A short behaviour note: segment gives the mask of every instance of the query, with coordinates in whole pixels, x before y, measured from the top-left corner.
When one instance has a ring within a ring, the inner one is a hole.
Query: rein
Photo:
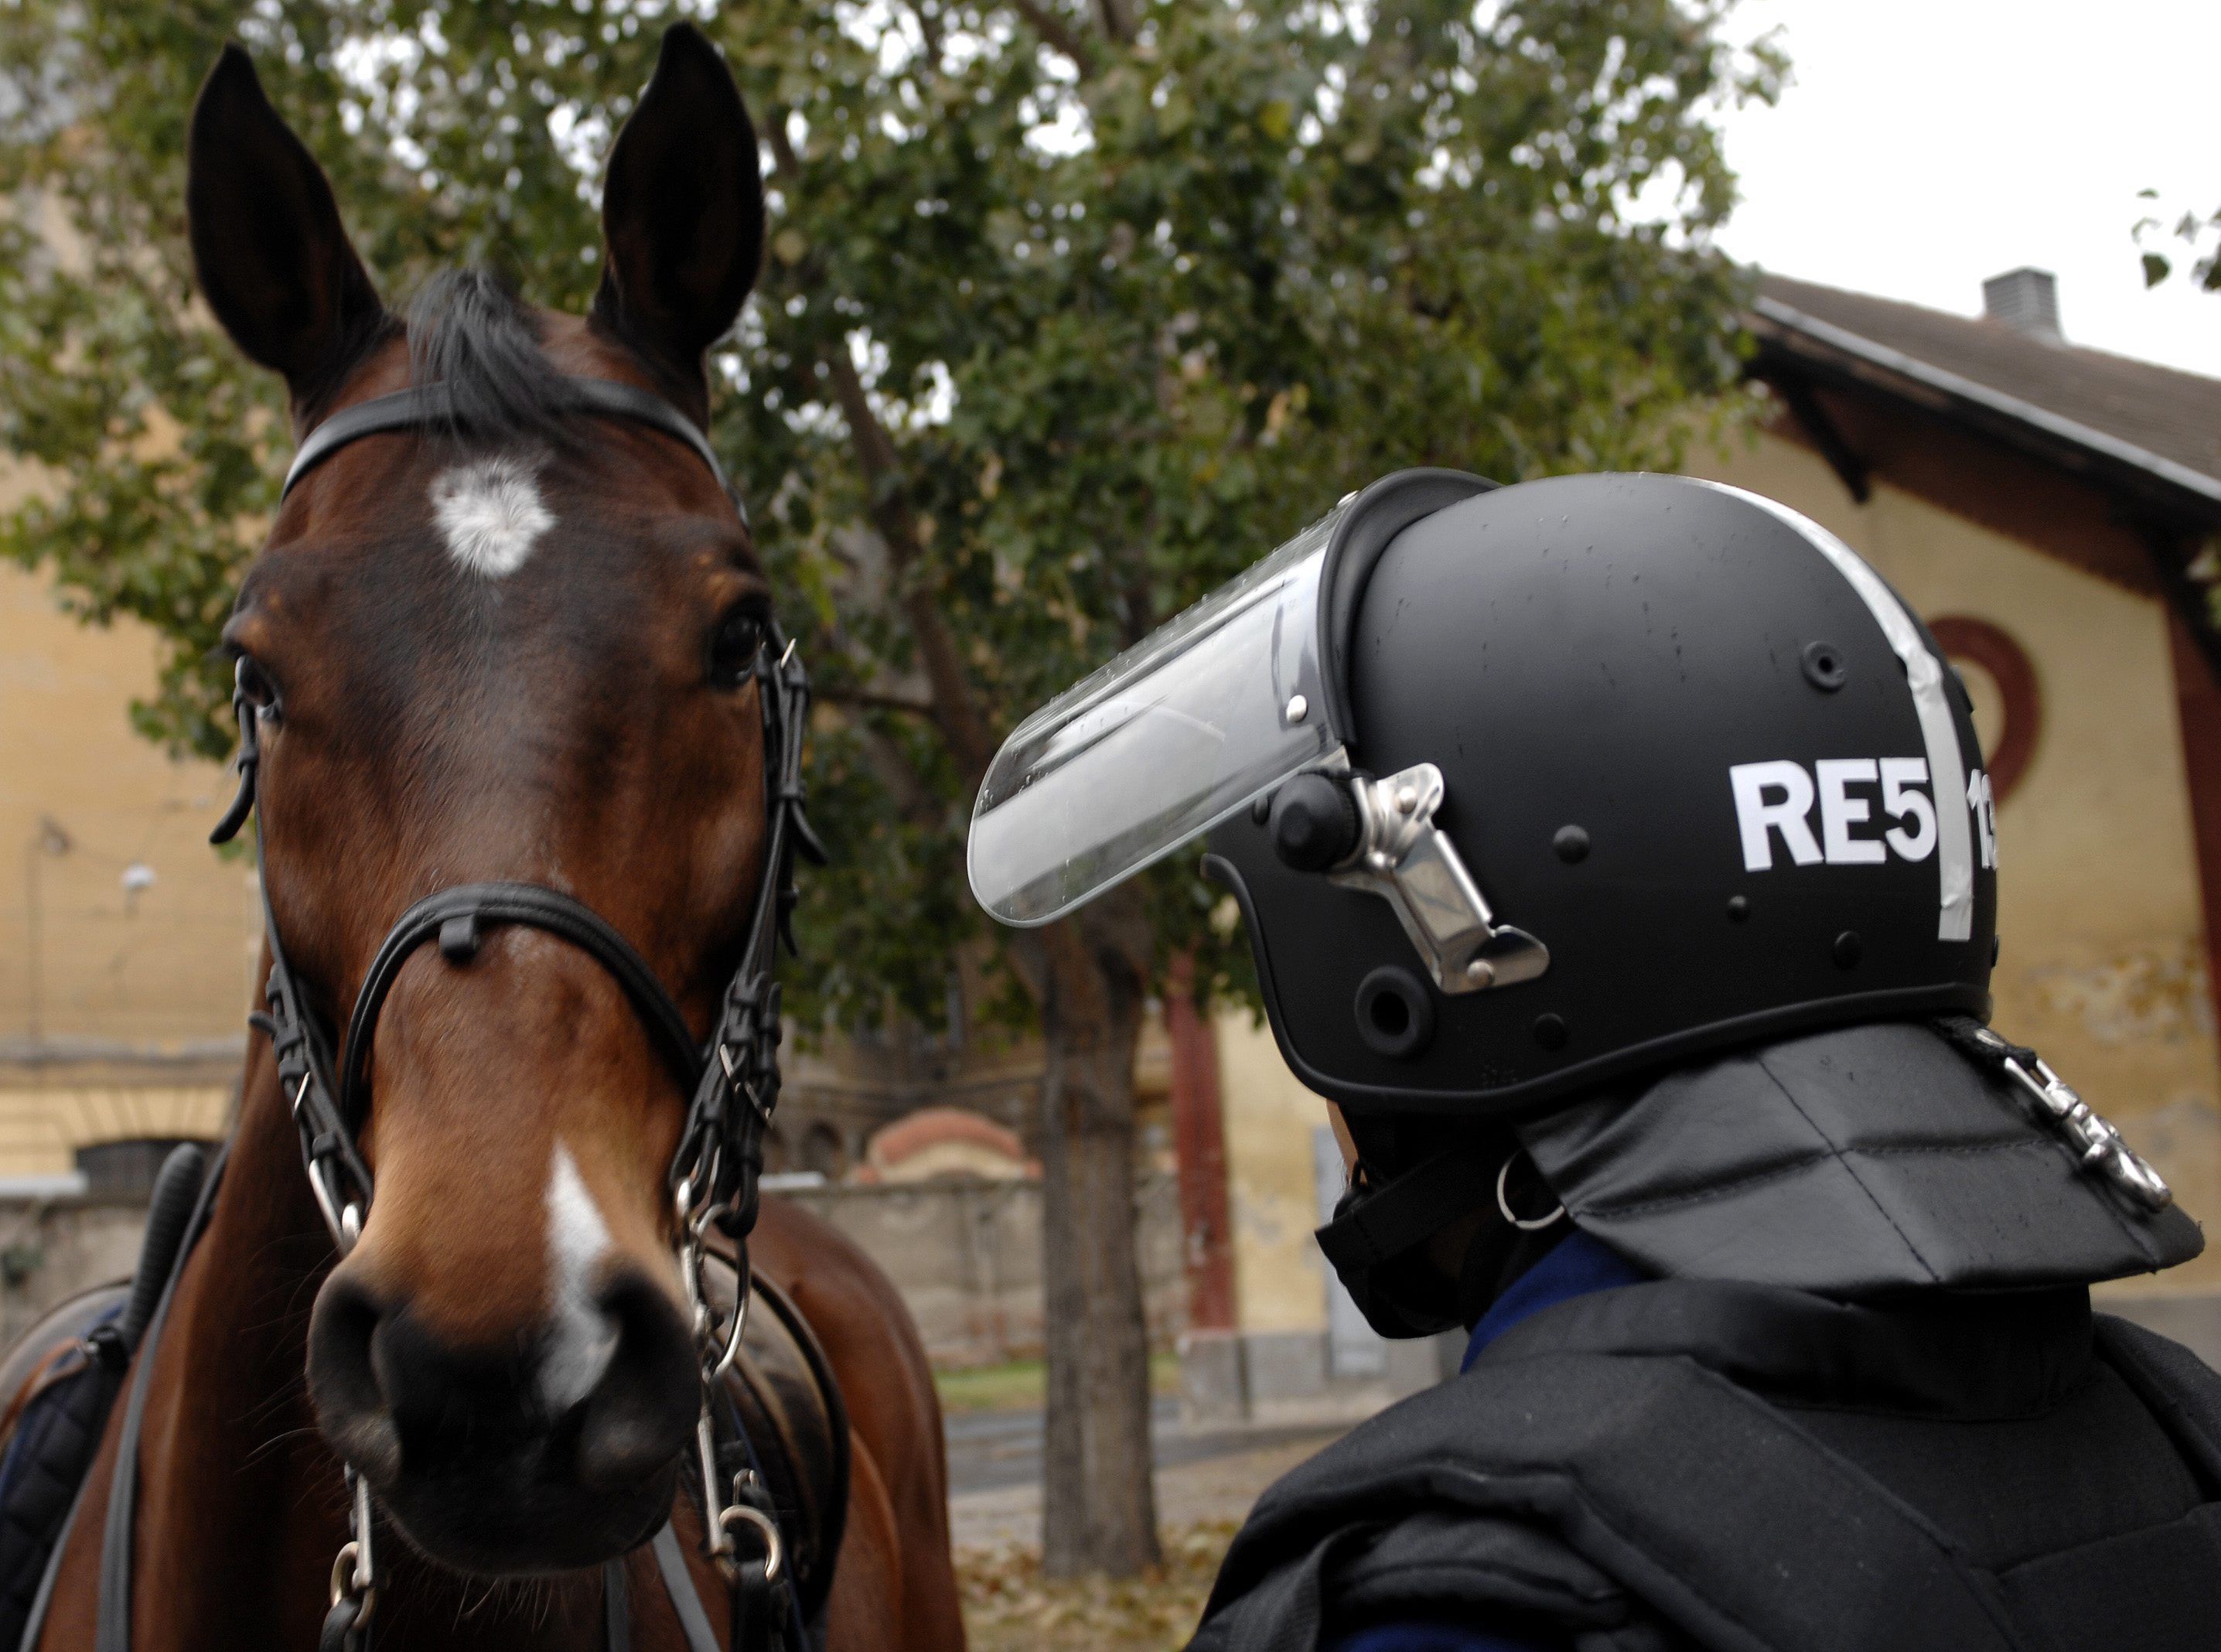
[[[791,952],[795,855],[822,864],[825,854],[805,816],[800,750],[810,703],[807,673],[773,622],[752,669],[762,708],[766,813],[764,869],[741,955],[707,1042],[698,1046],[679,1005],[635,948],[605,920],[572,896],[538,885],[496,881],[451,886],[413,904],[387,933],[357,995],[335,1072],[332,1045],[287,958],[269,892],[258,781],[261,712],[240,684],[233,700],[241,733],[238,793],[210,837],[226,843],[253,817],[270,967],[266,1011],[249,1018],[271,1041],[315,1199],[342,1259],[360,1240],[375,1186],[355,1138],[371,1103],[371,1054],[380,1014],[401,968],[422,945],[435,944],[451,965],[467,966],[490,926],[519,925],[557,936],[590,956],[617,981],[691,1099],[668,1181],[702,1387],[697,1438],[707,1552],[736,1588],[765,1590],[782,1583],[785,1542],[745,1470],[727,1484],[718,1461],[715,1394],[739,1355],[753,1291],[746,1241],[757,1219],[763,1140],[779,1095],[780,987],[773,974],[782,939]],[[339,447],[372,434],[452,427],[457,418],[447,387],[434,383],[369,400],[329,416],[302,442],[285,479],[285,491]],[[372,1496],[366,1479],[346,1465],[353,1530],[334,1561],[331,1610],[321,1641],[327,1652],[365,1652],[379,1581],[372,1544]],[[739,506],[703,433],[659,396],[610,380],[569,378],[567,410],[641,422],[686,443]],[[735,1242],[737,1292],[728,1324],[712,1306],[704,1275],[707,1232],[712,1223]],[[668,1525],[656,1538],[657,1559],[667,1582],[685,1574]],[[128,1529],[123,1530],[122,1627],[128,1644]],[[735,1539],[743,1527],[761,1554],[743,1562]],[[116,1555],[103,1552],[104,1581]]]

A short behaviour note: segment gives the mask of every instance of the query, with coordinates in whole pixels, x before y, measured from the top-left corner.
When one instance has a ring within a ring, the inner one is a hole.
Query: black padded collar
[[[1977,1067],[1929,1025],[1892,1022],[1841,1028],[1692,1063],[1641,1086],[1602,1092],[1513,1127],[1575,1223],[1652,1273],[1669,1278],[1730,1280],[1860,1298],[1909,1288],[2003,1289],[2081,1284],[2162,1269],[2197,1255],[2204,1242],[2197,1225],[2177,1206],[2154,1212],[2124,1198],[2093,1173],[2011,1085]]]
[[[349,442],[371,435],[407,429],[451,427],[456,422],[451,392],[443,383],[415,386],[344,408],[320,422],[300,444],[284,481],[281,499],[314,466]],[[635,386],[602,379],[572,377],[565,379],[570,411],[624,419],[648,425],[686,444],[706,465],[722,488],[730,492],[721,466],[703,431],[661,397]]]

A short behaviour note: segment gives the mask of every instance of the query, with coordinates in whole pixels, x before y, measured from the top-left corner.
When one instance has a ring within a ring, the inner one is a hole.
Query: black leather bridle
[[[781,940],[792,950],[793,863],[797,854],[822,865],[825,855],[806,817],[800,755],[810,699],[806,673],[774,622],[766,625],[752,671],[762,708],[766,808],[764,869],[740,957],[707,1042],[698,1044],[679,1005],[638,952],[610,923],[572,896],[533,883],[488,882],[451,886],[416,903],[398,917],[374,957],[356,998],[335,1072],[332,1045],[286,955],[265,873],[260,880],[270,961],[266,1011],[249,1017],[271,1040],[315,1198],[342,1257],[359,1240],[375,1187],[355,1138],[371,1103],[371,1052],[380,1013],[400,970],[422,946],[435,943],[451,964],[467,964],[489,926],[519,925],[555,935],[585,953],[616,979],[691,1100],[669,1175],[680,1261],[701,1366],[704,1402],[698,1431],[708,1548],[731,1571],[735,1528],[747,1525],[762,1546],[763,1581],[778,1582],[780,1540],[774,1524],[738,1489],[721,1486],[711,1402],[716,1384],[738,1357],[751,1293],[746,1240],[756,1220],[763,1141],[779,1095],[780,988],[773,972]],[[446,386],[434,383],[364,402],[329,416],[303,441],[289,470],[284,491],[341,446],[372,434],[454,428],[456,412]],[[610,380],[567,379],[568,411],[639,422],[683,441],[734,497],[702,432],[659,396]],[[359,1646],[375,1594],[367,1486],[348,1467],[356,1536],[335,1564],[333,1613],[325,1643]],[[234,700],[241,733],[238,793],[210,839],[229,842],[253,815],[259,866],[265,860],[261,810],[257,806],[262,711],[247,691],[244,660]],[[735,1242],[740,1284],[728,1323],[712,1308],[704,1277],[706,1230],[712,1223]]]

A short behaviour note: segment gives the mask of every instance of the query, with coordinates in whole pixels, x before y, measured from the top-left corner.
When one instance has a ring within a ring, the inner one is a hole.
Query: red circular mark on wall
[[[2036,672],[2027,654],[2009,633],[1989,621],[1962,616],[1945,616],[1928,621],[1930,631],[1947,657],[1968,660],[1986,671],[1997,685],[2004,702],[2004,726],[1994,749],[1986,754],[1993,798],[2001,804],[2015,789],[2030,761],[2042,727],[2042,700]]]

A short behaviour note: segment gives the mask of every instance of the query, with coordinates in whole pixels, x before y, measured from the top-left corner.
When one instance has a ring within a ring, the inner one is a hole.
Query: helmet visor
[[[1207,831],[1274,785],[1340,748],[1321,690],[1317,654],[1319,583],[1323,556],[1345,504],[1027,718],[1010,735],[992,762],[975,805],[967,856],[971,888],[984,908],[1004,923],[1028,927],[1050,922]]]

